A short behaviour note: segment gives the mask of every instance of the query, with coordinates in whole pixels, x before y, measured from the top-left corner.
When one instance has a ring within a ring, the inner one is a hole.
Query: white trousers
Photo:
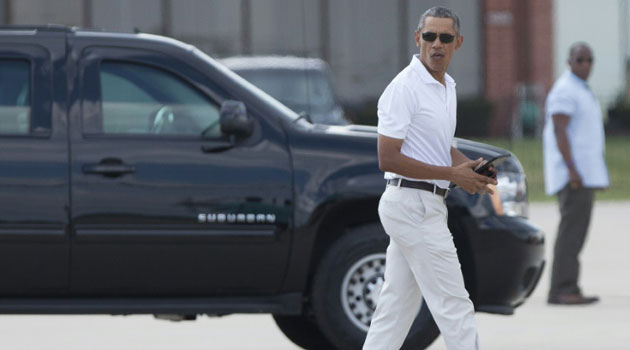
[[[418,312],[423,297],[440,331],[449,350],[479,350],[479,343],[473,305],[465,288],[461,268],[451,234],[447,225],[447,209],[443,198],[428,191],[394,186],[388,186],[381,198],[378,211],[381,221],[386,232],[390,237],[390,243],[387,250],[384,282],[364,345],[363,350],[398,350],[402,345]]]

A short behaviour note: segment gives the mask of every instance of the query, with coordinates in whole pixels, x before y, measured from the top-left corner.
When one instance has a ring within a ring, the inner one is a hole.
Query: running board
[[[288,315],[299,315],[302,311],[302,295],[298,293],[293,293],[273,296],[258,297],[204,298],[85,298],[0,298],[0,314],[106,314],[117,315],[140,314],[178,314],[191,315],[195,314],[224,315],[235,313],[266,313]]]

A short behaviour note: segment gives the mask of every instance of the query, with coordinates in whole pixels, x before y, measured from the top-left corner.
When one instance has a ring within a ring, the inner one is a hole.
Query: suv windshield
[[[329,111],[334,108],[334,98],[327,77],[323,72],[306,70],[272,69],[258,69],[254,70],[236,70],[236,72],[244,78],[263,90],[296,112],[323,113]]]

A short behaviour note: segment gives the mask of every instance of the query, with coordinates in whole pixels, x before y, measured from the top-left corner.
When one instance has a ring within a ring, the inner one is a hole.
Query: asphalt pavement
[[[585,306],[550,306],[545,302],[548,290],[553,247],[559,216],[557,204],[551,203],[536,203],[530,206],[530,219],[546,232],[547,242],[546,246],[547,266],[536,290],[526,303],[516,310],[513,316],[502,316],[479,313],[477,317],[482,348],[489,349],[532,350],[537,349],[561,350],[566,349],[579,350],[630,349],[630,235],[629,224],[624,220],[630,216],[630,202],[596,202],[588,238],[581,256],[581,286],[585,294],[598,294],[602,298],[598,304]],[[440,337],[429,349],[434,350],[446,349],[443,341]]]
[[[546,294],[549,284],[549,268],[545,270],[540,283],[532,297],[511,316],[490,315],[481,313],[477,315],[482,349],[539,350],[630,349],[630,225],[625,221],[630,215],[630,202],[597,202],[586,247],[582,255],[582,286],[586,294],[598,294],[602,299],[599,304],[588,306],[550,306],[546,304]],[[22,350],[51,349],[75,350],[128,349],[138,350],[259,349],[290,350],[299,349],[285,338],[268,315],[234,315],[218,318],[202,317],[196,321],[178,323],[154,320],[152,316],[0,316],[0,349]],[[547,233],[547,256],[549,262],[559,215],[555,203],[533,203],[530,208],[530,218]],[[429,350],[443,350],[447,348],[439,337]]]

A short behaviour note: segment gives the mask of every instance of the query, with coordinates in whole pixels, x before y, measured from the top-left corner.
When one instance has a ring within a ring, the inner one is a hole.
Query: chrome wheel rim
[[[384,282],[385,260],[385,253],[378,253],[366,256],[355,263],[348,269],[343,280],[341,292],[341,298],[344,311],[353,324],[363,331],[367,332]]]

